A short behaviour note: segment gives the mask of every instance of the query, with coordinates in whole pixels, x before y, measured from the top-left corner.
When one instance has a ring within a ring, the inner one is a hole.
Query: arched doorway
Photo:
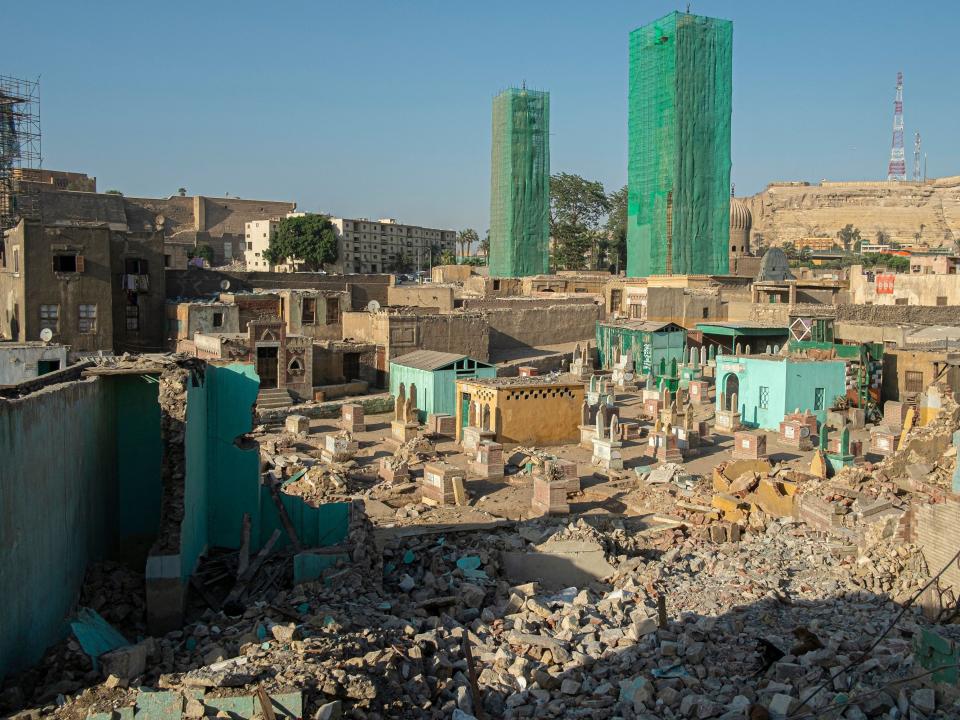
[[[724,410],[729,411],[735,411],[738,409],[732,406],[732,398],[733,394],[739,394],[739,379],[737,375],[733,373],[729,373],[726,377],[724,383]]]

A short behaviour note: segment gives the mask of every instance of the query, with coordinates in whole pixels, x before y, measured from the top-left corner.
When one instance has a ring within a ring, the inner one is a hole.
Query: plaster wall
[[[67,347],[58,345],[30,345],[8,346],[0,343],[0,385],[17,384],[24,381],[38,377],[38,361],[56,361],[60,363],[59,370],[67,367]]]

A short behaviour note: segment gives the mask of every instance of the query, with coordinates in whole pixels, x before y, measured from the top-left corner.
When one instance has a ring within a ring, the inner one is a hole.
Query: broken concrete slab
[[[613,574],[615,568],[607,562],[603,549],[594,543],[579,541],[561,541],[543,545],[534,552],[502,552],[501,557],[508,580],[515,583],[538,582],[546,589],[559,589],[574,586],[581,587],[591,582],[605,579]]]

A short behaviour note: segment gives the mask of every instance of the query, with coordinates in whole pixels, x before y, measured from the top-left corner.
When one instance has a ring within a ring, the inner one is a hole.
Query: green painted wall
[[[0,454],[3,470],[0,485],[0,633],[0,677],[38,662],[46,647],[62,638],[88,563],[102,557],[112,544],[116,502],[116,457],[114,404],[104,381],[97,379],[57,386],[14,401],[0,401]]]
[[[603,324],[598,322],[596,328],[597,345],[600,357],[601,367],[609,370],[613,364],[613,348],[619,343],[624,353],[632,349],[635,354],[634,361],[635,373],[646,374],[652,366],[657,373],[662,359],[669,369],[672,360],[676,360],[678,364],[684,361],[687,333],[683,331],[661,332],[652,332],[620,326]]]
[[[723,355],[717,358],[717,390],[716,409],[721,410],[720,394],[727,391],[729,376],[734,375],[739,380],[738,401],[742,424],[776,431],[785,415],[797,409],[814,413],[822,424],[826,419],[826,414],[835,397],[845,392],[845,363],[841,361],[812,361],[774,360]],[[817,389],[822,389],[823,408],[815,407]],[[761,388],[767,389],[761,394]],[[765,395],[765,402],[760,398]]]
[[[116,465],[118,477],[118,531],[126,543],[134,543],[147,551],[159,527],[162,487],[160,473],[162,457],[162,444],[160,432],[160,407],[158,401],[158,385],[155,377],[130,375],[103,378],[104,385],[110,390],[116,418]]]
[[[194,570],[200,556],[207,547],[208,531],[208,455],[209,441],[208,394],[205,387],[198,385],[187,389],[187,422],[185,442],[186,475],[184,485],[184,513],[180,535],[181,578],[186,582]]]
[[[451,368],[431,371],[408,367],[394,363],[390,363],[390,393],[396,398],[401,382],[408,394],[411,383],[415,384],[417,389],[417,405],[420,423],[424,421],[429,413],[456,415],[456,381],[477,377],[483,378],[496,377],[496,368],[487,365],[469,358],[464,358]]]
[[[256,448],[240,449],[234,442],[236,438],[252,430],[252,408],[255,402],[260,382],[252,364],[235,363],[227,366],[208,366],[204,383],[207,394],[207,499],[208,545],[237,549],[240,545],[242,516],[247,511],[251,516],[251,536],[254,549],[259,548],[260,528],[260,498],[259,453]]]

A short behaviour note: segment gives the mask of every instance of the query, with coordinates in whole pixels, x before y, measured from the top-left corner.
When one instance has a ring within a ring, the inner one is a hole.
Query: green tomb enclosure
[[[496,377],[496,369],[493,365],[459,354],[422,350],[418,350],[396,358],[390,362],[390,393],[397,398],[402,383],[406,396],[412,383],[416,388],[416,404],[420,422],[425,421],[427,414],[441,414],[456,415],[456,380]]]
[[[638,277],[660,274],[725,274],[728,269],[731,142],[732,70],[732,22],[675,11],[629,34],[628,163],[628,201],[627,276]]]
[[[547,273],[549,268],[549,191],[550,169],[549,138],[549,92],[510,88],[497,95],[493,101],[489,274],[493,277],[520,277]]]
[[[657,374],[662,362],[666,373],[672,361],[683,363],[687,339],[687,331],[679,324],[641,321],[628,321],[626,322],[598,322],[596,326],[596,337],[601,366],[605,370],[612,368],[615,348],[619,346],[621,353],[633,351],[634,367],[635,372],[646,375],[653,369]]]

